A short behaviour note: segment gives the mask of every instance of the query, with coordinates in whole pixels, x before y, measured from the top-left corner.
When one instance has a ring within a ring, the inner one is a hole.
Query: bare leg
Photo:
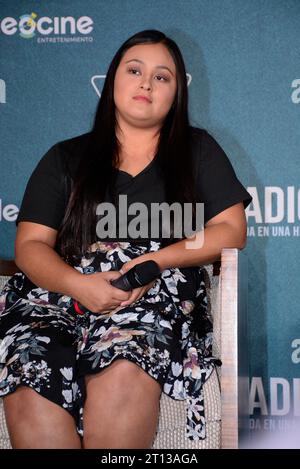
[[[76,430],[75,422],[72,416],[65,410],[56,404],[43,397],[31,388],[25,386],[21,386],[13,393],[4,398],[4,407],[7,425],[11,441],[12,447],[16,449],[44,449],[81,448],[81,443],[80,438]]]
[[[96,375],[91,375],[86,378],[87,388],[87,397],[84,409],[83,421],[84,431],[83,443],[85,448],[150,448],[154,438],[158,422],[159,402],[161,391],[160,385],[137,365],[121,358]]]

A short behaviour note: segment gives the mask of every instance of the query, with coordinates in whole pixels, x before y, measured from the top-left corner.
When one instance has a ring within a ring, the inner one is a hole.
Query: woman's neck
[[[130,158],[137,160],[151,160],[154,156],[156,152],[158,142],[159,134],[159,128],[152,128],[148,129],[142,128],[137,128],[131,127],[127,125],[122,125],[122,128],[118,128],[116,133],[118,140],[120,144],[120,160],[124,160]]]

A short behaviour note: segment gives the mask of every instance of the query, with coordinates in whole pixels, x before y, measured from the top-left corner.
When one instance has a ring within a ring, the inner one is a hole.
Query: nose
[[[148,78],[144,77],[141,84],[140,83],[140,88],[144,89],[148,91],[152,90],[151,89],[150,80]]]

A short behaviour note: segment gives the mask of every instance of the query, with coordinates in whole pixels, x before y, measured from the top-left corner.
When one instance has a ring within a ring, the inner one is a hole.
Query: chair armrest
[[[245,253],[237,249],[227,248],[222,250],[221,258],[220,301],[221,327],[221,358],[222,362],[221,379],[222,421],[222,448],[238,448],[239,440],[248,425],[248,411],[249,377],[247,331],[247,285],[248,281],[247,268],[247,258]]]

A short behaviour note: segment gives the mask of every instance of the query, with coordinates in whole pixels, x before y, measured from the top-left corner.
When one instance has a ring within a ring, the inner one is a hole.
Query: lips
[[[152,102],[148,97],[141,95],[136,95],[138,96],[134,96],[133,99],[142,101],[150,103]]]

